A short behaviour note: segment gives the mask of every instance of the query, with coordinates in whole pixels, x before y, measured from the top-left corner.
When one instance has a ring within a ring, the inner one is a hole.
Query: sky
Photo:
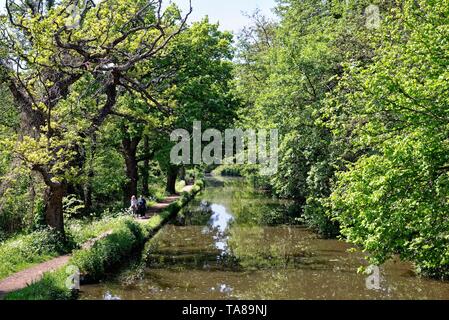
[[[259,8],[264,15],[273,17],[274,15],[271,9],[275,7],[275,0],[192,0],[193,13],[192,11],[191,21],[201,20],[204,16],[208,15],[211,23],[220,22],[220,26],[222,30],[232,31],[236,33],[245,26],[249,24],[249,20],[244,16],[243,12],[252,13]],[[174,0],[174,2],[180,6],[184,11],[188,9],[189,0]]]
[[[224,30],[233,31],[235,34],[245,26],[249,24],[249,20],[241,12],[251,13],[258,9],[266,16],[274,16],[271,10],[275,5],[275,0],[192,0],[193,11],[190,20],[191,22],[201,20],[204,16],[208,15],[211,23],[220,22],[220,28]],[[179,7],[185,11],[188,9],[189,0],[171,0],[180,6]],[[0,0],[0,11],[3,11],[5,0]],[[170,0],[164,0],[167,4]]]

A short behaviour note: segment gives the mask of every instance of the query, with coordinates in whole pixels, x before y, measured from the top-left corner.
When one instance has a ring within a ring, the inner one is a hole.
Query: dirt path
[[[173,195],[166,198],[161,202],[154,205],[147,210],[145,218],[142,218],[138,220],[143,220],[147,219],[156,214],[159,213],[164,210],[171,204],[176,201],[182,196],[179,195]],[[182,192],[189,192],[193,189],[193,185],[188,185],[183,188]]]
[[[71,257],[71,255],[64,255],[21,271],[10,276],[0,281],[0,300],[3,299],[4,295],[11,292],[19,290],[34,282],[40,280],[45,272],[53,271],[65,265]],[[161,202],[156,204],[148,209],[145,217],[137,220],[143,221],[167,208],[172,203],[176,201],[180,198],[180,194],[168,197]],[[102,239],[112,233],[109,231],[96,238],[90,240],[81,247],[86,248],[90,248],[98,240]],[[190,192],[194,186],[190,185],[184,187],[182,191],[185,192]]]
[[[44,273],[46,272],[55,270],[65,265],[70,260],[70,255],[64,255],[66,256],[61,256],[21,271],[10,276],[1,281],[0,282],[0,299],[2,299],[5,294],[24,288],[28,285],[41,279]]]

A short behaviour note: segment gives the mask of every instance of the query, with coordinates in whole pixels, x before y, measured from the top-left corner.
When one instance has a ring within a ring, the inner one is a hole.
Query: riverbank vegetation
[[[97,221],[85,229],[81,229],[82,239],[84,246],[74,251],[68,263],[64,266],[54,271],[45,273],[42,279],[20,290],[7,294],[5,300],[67,300],[76,298],[78,292],[67,285],[68,277],[75,275],[75,271],[79,272],[81,282],[83,283],[101,280],[110,272],[121,265],[128,258],[143,248],[144,244],[157,233],[160,228],[176,216],[179,211],[201,191],[205,183],[199,179],[189,192],[184,192],[180,198],[158,214],[143,222],[138,222],[131,217],[125,215],[113,218],[107,218]],[[93,236],[97,237],[92,244],[86,245],[86,240],[91,240]]]
[[[295,199],[302,207],[302,215],[310,226],[327,236],[339,235],[369,252],[373,263],[380,264],[396,254],[415,263],[418,271],[439,277],[446,276],[449,264],[448,201],[447,115],[448,105],[449,4],[446,0],[426,1],[351,1],[306,1],[284,0],[277,7],[279,23],[255,14],[254,25],[241,35],[239,48],[238,89],[247,106],[241,112],[241,123],[249,129],[256,123],[262,127],[280,128],[282,138],[280,144],[279,169],[273,177],[265,179],[276,195]]]
[[[63,241],[63,239],[60,234],[49,229],[44,229],[24,235],[14,237],[2,243],[0,247],[0,280],[14,273],[27,268],[37,263],[43,262],[52,258],[68,252],[72,249],[68,243]]]

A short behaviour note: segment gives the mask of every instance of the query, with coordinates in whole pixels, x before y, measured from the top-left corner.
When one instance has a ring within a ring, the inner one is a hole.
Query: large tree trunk
[[[148,157],[146,157],[143,161],[142,183],[142,194],[146,197],[150,196],[149,191],[149,179],[150,161]],[[144,154],[147,155],[150,153],[149,146],[149,139],[146,135],[144,138]]]
[[[93,171],[89,169],[89,171],[87,174],[87,180],[85,184],[83,189],[84,195],[84,212],[87,213],[91,212],[93,204],[92,197],[92,193],[93,189],[92,186],[92,182],[94,175]]]
[[[182,166],[181,168],[180,166],[179,173],[179,178],[180,180],[184,180],[185,182],[186,178],[186,171],[184,166]],[[187,184],[187,181],[186,182]]]
[[[130,200],[133,195],[137,197],[138,195],[138,175],[137,160],[136,162],[134,158],[129,158],[125,160],[126,164],[126,173],[128,180],[124,187],[123,193],[124,199],[123,199],[125,207],[129,206]]]
[[[174,166],[169,166],[168,170],[167,171],[167,178],[166,191],[170,194],[176,194],[176,181],[178,173],[178,168]]]
[[[65,195],[66,187],[64,183],[53,183],[52,185],[47,187],[45,194],[45,215],[47,225],[54,228],[64,234],[63,209],[63,198]]]
[[[140,141],[141,137],[132,138],[126,137],[122,141],[122,148],[125,161],[126,170],[127,182],[124,187],[123,192],[123,202],[125,207],[130,206],[130,200],[133,195],[137,197],[138,187],[138,163],[136,153],[137,155],[137,148]]]
[[[92,143],[90,147],[90,153],[87,162],[86,174],[87,178],[85,183],[83,187],[84,199],[84,212],[87,213],[91,212],[93,204],[92,197],[93,189],[92,185],[94,176],[94,160],[96,152],[97,147],[97,143],[96,134],[93,134],[91,140]]]

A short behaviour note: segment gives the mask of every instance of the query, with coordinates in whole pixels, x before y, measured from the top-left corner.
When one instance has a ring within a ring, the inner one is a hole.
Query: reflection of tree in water
[[[210,202],[202,200],[199,205],[187,206],[178,214],[176,224],[184,226],[190,225],[194,226],[195,225],[206,225],[213,213],[212,207],[211,209],[212,204]]]
[[[288,296],[288,290],[289,278],[284,270],[273,270],[270,272],[264,272],[260,281],[258,281],[256,286],[250,288],[246,288],[240,292],[234,292],[234,296],[240,299],[245,300],[275,300],[282,296]]]
[[[232,204],[232,209],[235,214],[237,223],[242,225],[249,225],[272,226],[287,224],[294,224],[298,222],[298,218],[301,214],[300,208],[292,202],[288,201],[282,201],[278,199],[271,198],[255,199],[249,199],[235,198]]]
[[[225,186],[225,182],[215,178],[210,178],[212,179],[206,179],[207,187],[217,188],[221,188]]]
[[[237,260],[242,268],[253,269],[276,268],[285,268],[292,267],[301,262],[301,260],[308,255],[308,250],[295,240],[290,228],[283,228],[284,232],[277,233],[267,231],[275,231],[275,229],[269,229],[260,226],[244,227],[234,226],[230,231],[228,243],[230,252]]]
[[[261,211],[258,223],[265,226],[275,226],[285,224],[293,224],[297,221],[295,219],[299,214],[299,209],[293,204],[289,203],[285,203],[281,204],[278,203],[267,206],[266,210]]]

